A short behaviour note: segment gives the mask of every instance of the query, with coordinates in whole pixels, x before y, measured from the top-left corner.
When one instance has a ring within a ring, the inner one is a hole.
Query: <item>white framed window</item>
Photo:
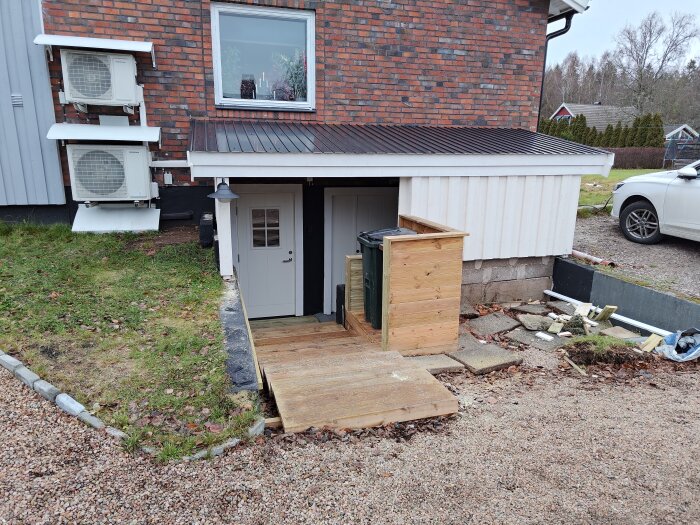
[[[315,12],[309,11],[213,3],[211,9],[213,63],[215,91],[215,102],[217,106],[236,108],[310,111],[315,109]]]

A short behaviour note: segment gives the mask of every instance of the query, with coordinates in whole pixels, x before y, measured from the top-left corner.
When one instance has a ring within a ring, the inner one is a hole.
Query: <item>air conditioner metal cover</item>
[[[159,231],[160,210],[155,208],[137,208],[127,205],[106,204],[87,208],[84,204],[80,204],[74,220],[72,228],[72,232],[91,232],[96,233],[129,232]]]

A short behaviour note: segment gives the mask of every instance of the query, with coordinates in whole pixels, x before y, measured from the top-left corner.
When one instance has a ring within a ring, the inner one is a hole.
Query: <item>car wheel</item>
[[[631,241],[643,244],[654,244],[661,241],[662,235],[660,231],[658,215],[653,205],[646,201],[636,201],[626,206],[620,214],[620,226],[625,237]]]

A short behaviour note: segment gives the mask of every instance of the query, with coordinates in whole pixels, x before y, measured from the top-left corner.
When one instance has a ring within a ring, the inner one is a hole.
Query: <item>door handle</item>
[[[287,263],[292,262],[293,259],[291,257],[287,259],[282,261],[283,263]]]

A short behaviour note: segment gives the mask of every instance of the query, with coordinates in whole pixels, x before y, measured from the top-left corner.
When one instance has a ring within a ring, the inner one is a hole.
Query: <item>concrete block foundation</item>
[[[475,304],[539,300],[544,299],[543,290],[551,288],[554,262],[555,257],[531,257],[527,258],[496,259],[480,261],[463,261],[462,280],[462,304]]]

